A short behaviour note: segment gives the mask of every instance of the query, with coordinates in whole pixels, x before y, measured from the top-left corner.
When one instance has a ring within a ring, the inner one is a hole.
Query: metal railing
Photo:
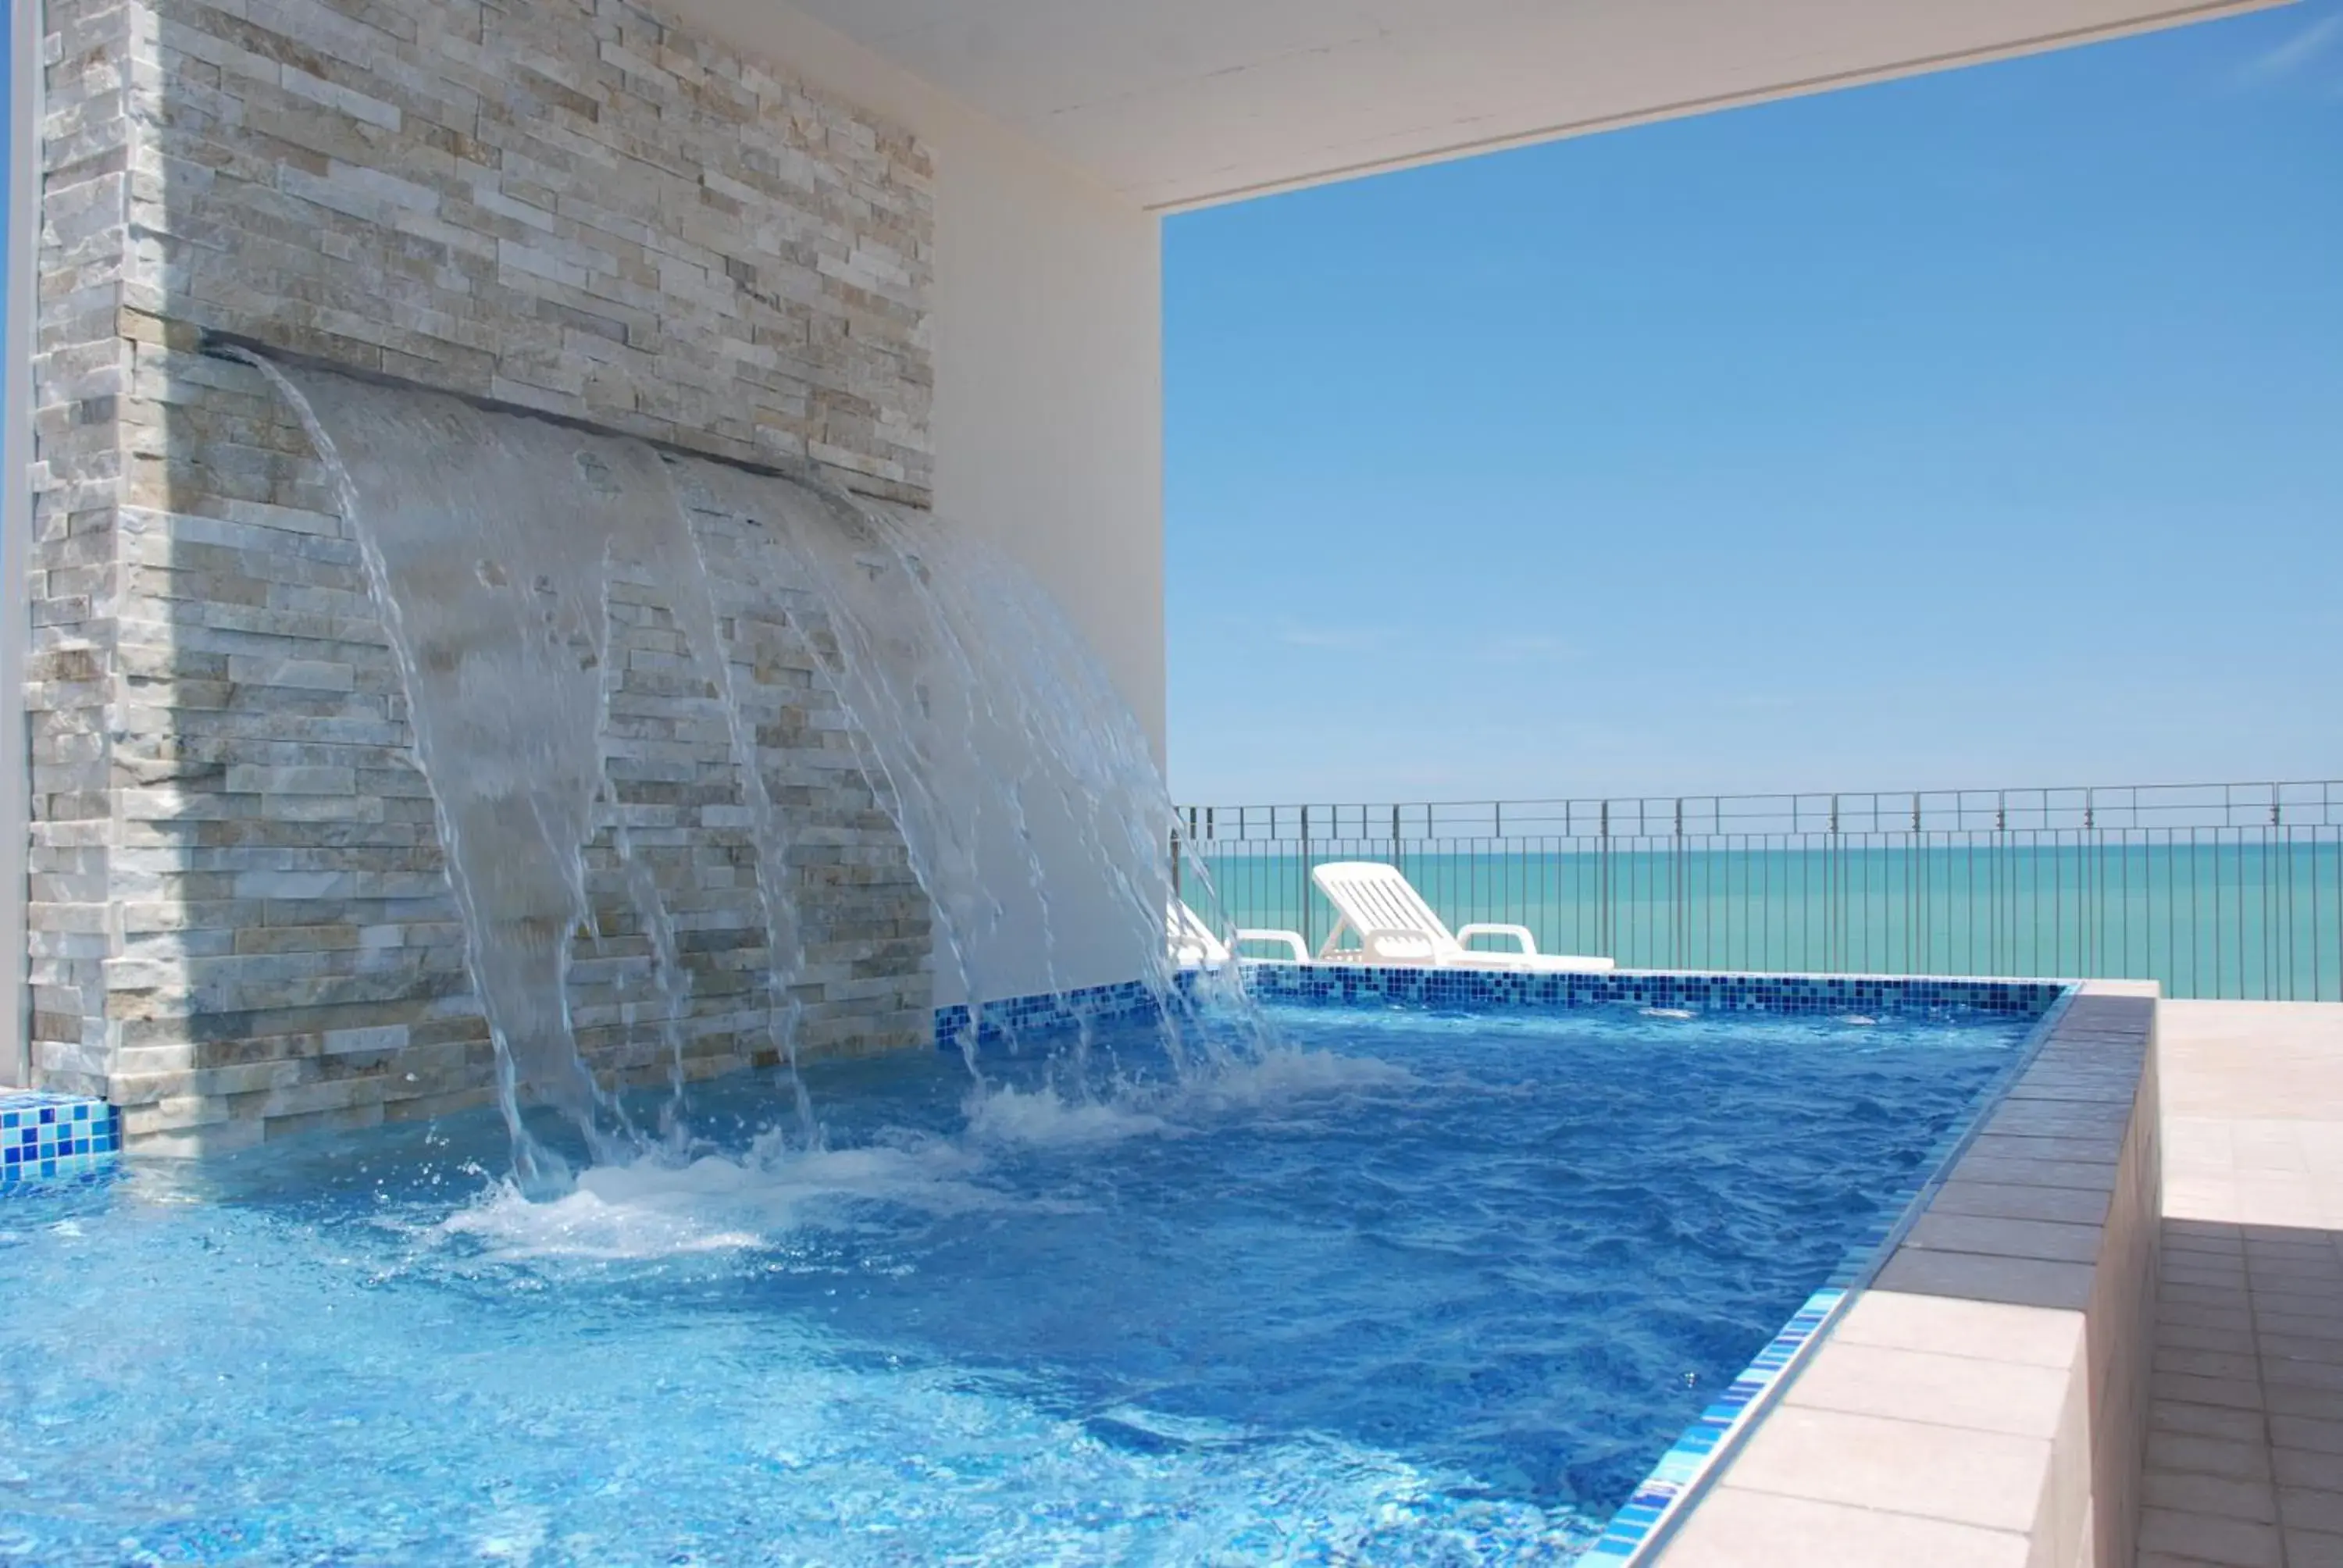
[[[1308,879],[1311,867],[1332,859],[1395,862],[1451,925],[1500,920],[1529,926],[1544,951],[1606,954],[1627,967],[2159,980],[2169,997],[2343,1000],[2343,781],[2291,782],[1363,805],[1199,806],[1180,809],[1174,855],[1182,893],[1202,909],[1206,869],[1224,925],[1295,929],[1316,949],[1335,917]]]

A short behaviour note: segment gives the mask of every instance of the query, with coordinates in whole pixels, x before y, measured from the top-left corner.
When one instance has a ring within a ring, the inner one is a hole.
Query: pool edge
[[[1807,1355],[1799,1380],[1708,1478],[1702,1496],[1648,1556],[1674,1568],[1718,1568],[1749,1560],[1750,1551],[1814,1568],[1866,1568],[1884,1561],[2031,1562],[2050,1568],[2129,1568],[2137,1549],[2160,1248],[2162,1177],[2157,989],[2152,982],[2087,981],[1875,1282],[1843,1306],[1834,1334]]]
[[[110,1171],[119,1161],[122,1142],[122,1117],[118,1109],[102,1101],[49,1091],[0,1089],[0,1194],[35,1186],[81,1180]]]
[[[2055,982],[2062,988],[2029,1030],[2016,1054],[1976,1096],[1966,1114],[1932,1146],[1923,1179],[1898,1192],[1888,1218],[1851,1246],[1828,1282],[1809,1296],[1718,1397],[1690,1423],[1604,1526],[1596,1543],[1574,1561],[1590,1568],[1627,1568],[1654,1562],[1763,1421],[1826,1342],[1850,1305],[1887,1264],[1991,1118],[2035,1061],[2081,990],[2081,982]]]

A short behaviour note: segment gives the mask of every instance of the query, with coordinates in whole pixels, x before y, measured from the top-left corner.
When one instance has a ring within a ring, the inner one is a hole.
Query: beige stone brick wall
[[[137,237],[128,308],[455,390],[575,416],[729,457],[816,459],[886,495],[919,502],[928,495],[930,166],[913,138],[683,33],[621,0],[146,0],[133,11],[135,91],[153,120],[137,146],[127,197]]]
[[[210,331],[376,374],[547,409],[724,456],[814,461],[859,488],[916,503],[926,497],[928,167],[913,140],[620,5],[52,0],[47,50],[34,553],[32,940],[35,1076],[121,1103],[132,1138],[214,1148],[279,1132],[432,1113],[484,1098],[492,1066],[397,678],[350,529],[303,434],[254,372],[197,352]],[[570,999],[582,1048],[608,1081],[657,1080],[670,1069],[649,952],[617,853],[618,820],[673,912],[692,1001],[679,1027],[693,1077],[772,1058],[774,1001],[739,773],[710,694],[677,673],[672,618],[640,584],[618,604],[610,806],[586,858],[597,929],[579,934]],[[810,1050],[879,1050],[926,1043],[931,988],[928,912],[802,633],[820,628],[802,598],[741,575],[725,610],[737,680],[758,709],[759,767],[789,819],[809,951],[796,987]]]

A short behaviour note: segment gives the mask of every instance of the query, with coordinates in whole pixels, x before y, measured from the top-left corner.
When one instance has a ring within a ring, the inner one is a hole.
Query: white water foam
[[[849,1203],[881,1201],[941,1214],[1009,1204],[1012,1200],[975,1181],[983,1161],[950,1140],[929,1139],[809,1151],[786,1149],[778,1134],[769,1134],[742,1155],[707,1154],[681,1165],[655,1155],[592,1168],[579,1174],[573,1191],[548,1201],[533,1201],[510,1181],[500,1181],[435,1229],[438,1239],[467,1239],[490,1261],[509,1262],[567,1259],[593,1261],[633,1261],[778,1247],[794,1231],[846,1223]]]
[[[425,1234],[427,1244],[461,1242],[490,1262],[636,1262],[782,1248],[796,1232],[853,1227],[857,1204],[885,1203],[940,1215],[980,1209],[1037,1207],[1037,1200],[1016,1198],[986,1180],[995,1160],[1025,1151],[1100,1147],[1135,1138],[1190,1136],[1234,1117],[1273,1126],[1282,1112],[1363,1093],[1383,1094],[1414,1088],[1421,1081],[1405,1069],[1382,1060],[1321,1050],[1277,1050],[1215,1074],[1128,1091],[1108,1100],[1070,1099],[1053,1088],[994,1085],[973,1091],[963,1103],[966,1124],[956,1135],[897,1131],[853,1146],[806,1148],[775,1130],[739,1152],[709,1152],[682,1162],[660,1151],[587,1169],[558,1197],[528,1194],[513,1181],[498,1180]]]
[[[1191,1101],[1219,1109],[1275,1109],[1294,1101],[1363,1092],[1386,1093],[1419,1087],[1422,1081],[1405,1067],[1379,1058],[1275,1046],[1251,1060],[1235,1062],[1212,1078],[1198,1081],[1185,1095]]]
[[[1050,1087],[1023,1091],[1012,1086],[993,1086],[972,1094],[965,1103],[970,1138],[986,1143],[1058,1148],[1105,1144],[1133,1137],[1163,1133],[1172,1127],[1161,1117],[1113,1101],[1070,1101]]]

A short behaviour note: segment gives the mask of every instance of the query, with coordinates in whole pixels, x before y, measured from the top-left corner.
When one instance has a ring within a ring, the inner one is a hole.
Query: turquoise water
[[[2117,838],[2082,843],[1878,842],[1862,834],[1819,841],[1620,839],[1607,854],[1580,840],[1565,848],[1537,840],[1443,841],[1429,848],[1370,839],[1314,845],[1307,863],[1293,846],[1189,845],[1183,857],[1183,893],[1202,909],[1210,896],[1193,871],[1205,861],[1231,925],[1304,930],[1314,950],[1335,920],[1330,906],[1306,884],[1306,865],[1340,858],[1396,861],[1453,928],[1478,920],[1528,925],[1544,951],[1604,953],[1630,967],[2159,980],[2169,996],[2343,1000],[2343,843],[2330,829],[2298,835],[2231,837],[2219,843]]]
[[[739,1078],[694,1099],[689,1155],[592,1170],[567,1198],[530,1204],[493,1176],[508,1154],[494,1113],[283,1147],[186,1171],[148,1164],[107,1187],[0,1201],[0,1562],[44,1564],[590,1564],[1558,1562],[1577,1553],[1666,1446],[1836,1264],[2017,1049],[2023,1022],[1653,1017],[1621,1011],[1474,1018],[1309,1009],[1277,1015],[1285,1047],[1201,1079],[1169,1079],[1151,1034],[1110,1035],[1087,1058],[997,1062],[982,1095],[956,1058],[930,1052],[814,1070],[822,1144],[785,1145],[787,1095],[766,1078]]]

